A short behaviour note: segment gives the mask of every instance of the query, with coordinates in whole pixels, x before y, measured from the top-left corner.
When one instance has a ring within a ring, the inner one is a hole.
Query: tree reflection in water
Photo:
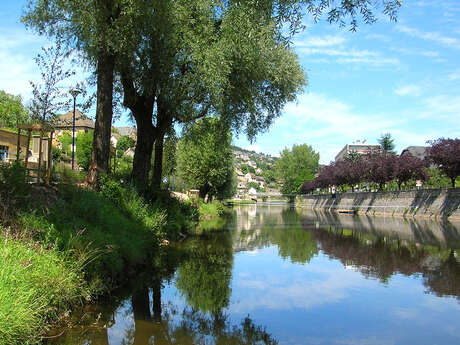
[[[408,276],[422,274],[424,285],[428,288],[428,292],[441,296],[453,296],[460,300],[460,264],[456,258],[456,249],[441,245],[426,244],[399,238],[394,232],[386,232],[383,228],[377,229],[373,227],[370,232],[363,228],[345,228],[337,217],[333,223],[321,225],[317,223],[313,226],[312,219],[305,216],[302,220],[303,227],[311,233],[325,254],[332,258],[340,260],[345,266],[352,266],[367,277],[376,278],[385,283],[395,274],[400,273]],[[446,224],[446,229],[451,235],[455,234],[454,243],[458,243],[458,233],[452,231],[451,224]],[[406,225],[413,229],[413,222]],[[391,230],[392,225],[390,221],[387,225]]]
[[[154,275],[139,278],[137,286],[132,286],[127,289],[132,292],[110,310],[105,310],[100,323],[95,323],[89,327],[81,327],[71,330],[64,336],[52,342],[52,344],[131,345],[193,345],[206,344],[229,345],[275,345],[279,343],[263,327],[255,324],[248,315],[238,325],[230,321],[224,310],[228,305],[231,292],[230,286],[232,274],[233,260],[232,236],[229,231],[213,235],[187,240],[182,244],[168,248],[156,264],[156,271],[162,273],[161,279]],[[175,272],[175,286],[186,299],[187,305],[181,309],[172,302],[162,304],[161,300],[162,282],[172,280]],[[133,321],[114,324],[118,319]],[[110,337],[111,331],[119,335]]]
[[[366,277],[377,279],[386,285],[395,274],[420,275],[428,291],[439,296],[460,296],[460,265],[457,257],[460,240],[460,232],[452,225],[400,219],[341,216],[334,214],[323,214],[305,213],[280,207],[270,208],[238,208],[229,230],[189,239],[180,244],[170,246],[163,250],[153,265],[155,274],[149,273],[135,279],[138,285],[129,287],[126,294],[118,294],[118,300],[93,313],[96,317],[89,322],[90,326],[75,328],[51,344],[93,345],[196,344],[248,345],[277,344],[277,340],[260,325],[256,325],[249,315],[244,319],[233,320],[225,313],[230,313],[231,283],[235,252],[274,246],[282,258],[296,264],[305,264],[321,253],[341,262],[345,267],[352,267]],[[184,299],[168,299],[163,286],[168,282]]]

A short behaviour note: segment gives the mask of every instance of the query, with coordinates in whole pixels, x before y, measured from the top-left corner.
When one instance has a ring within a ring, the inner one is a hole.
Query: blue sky
[[[397,152],[411,145],[425,145],[426,141],[443,137],[460,137],[460,0],[404,1],[395,24],[380,14],[378,22],[372,25],[360,25],[357,32],[353,33],[344,28],[322,22],[315,24],[306,19],[306,30],[294,38],[294,46],[310,83],[295,103],[288,104],[284,109],[283,116],[277,119],[269,131],[258,136],[254,143],[248,142],[243,135],[233,140],[236,145],[276,156],[283,148],[298,144],[307,143],[320,153],[320,163],[329,163],[345,144],[364,139],[373,144],[384,133],[389,132],[394,136]],[[42,38],[29,33],[18,20],[25,1],[3,1],[0,9],[0,89],[15,94],[21,94],[26,101],[31,95],[29,80],[40,80],[33,58],[47,42]],[[121,125],[127,124],[127,118],[123,118],[116,124]]]

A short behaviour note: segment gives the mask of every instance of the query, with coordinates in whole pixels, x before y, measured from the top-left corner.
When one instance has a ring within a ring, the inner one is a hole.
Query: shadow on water
[[[204,233],[201,237],[194,237],[162,249],[152,266],[152,272],[145,272],[129,285],[115,293],[114,297],[103,302],[103,306],[88,306],[75,316],[76,326],[67,329],[64,335],[48,342],[50,344],[103,345],[178,344],[245,344],[249,345],[278,344],[278,340],[262,325],[258,325],[250,316],[234,319],[230,311],[235,253],[270,247],[274,247],[282,259],[297,265],[306,265],[320,254],[341,262],[344,267],[351,267],[365,277],[375,279],[386,285],[394,274],[421,277],[427,292],[440,296],[452,296],[460,300],[460,265],[458,259],[460,244],[460,226],[447,222],[438,223],[431,220],[411,220],[399,218],[369,217],[360,217],[320,212],[301,212],[285,206],[248,206],[234,207],[234,215],[229,219],[224,231]]]

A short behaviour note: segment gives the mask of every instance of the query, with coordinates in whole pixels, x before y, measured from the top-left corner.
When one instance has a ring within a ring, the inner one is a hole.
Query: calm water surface
[[[162,256],[160,274],[140,276],[104,306],[91,306],[79,313],[77,326],[66,330],[62,336],[52,340],[49,344],[91,344],[95,345],[148,344],[354,344],[358,345],[377,344],[460,344],[460,227],[450,223],[439,223],[428,220],[417,221],[394,218],[368,218],[290,209],[286,206],[254,206],[234,207],[234,214],[222,231],[199,238],[191,238],[178,245],[170,246]]]

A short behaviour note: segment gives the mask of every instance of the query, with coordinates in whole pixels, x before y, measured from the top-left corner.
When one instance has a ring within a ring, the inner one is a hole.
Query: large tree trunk
[[[138,187],[147,187],[149,180],[149,174],[151,166],[152,153],[155,140],[155,129],[151,121],[151,115],[147,118],[149,119],[136,117],[137,127],[137,141],[134,155],[132,176],[134,184]]]
[[[455,184],[456,178],[454,177],[455,178],[451,178],[452,189],[453,188],[455,188]]]
[[[89,184],[98,189],[98,180],[101,173],[107,173],[109,168],[111,127],[113,112],[113,78],[115,59],[114,55],[104,51],[98,52],[97,71],[97,106],[92,155],[87,180]]]
[[[153,173],[152,183],[152,187],[156,189],[160,189],[161,185],[162,173],[163,151],[164,143],[164,133],[160,133],[157,137],[155,143],[155,149]]]

